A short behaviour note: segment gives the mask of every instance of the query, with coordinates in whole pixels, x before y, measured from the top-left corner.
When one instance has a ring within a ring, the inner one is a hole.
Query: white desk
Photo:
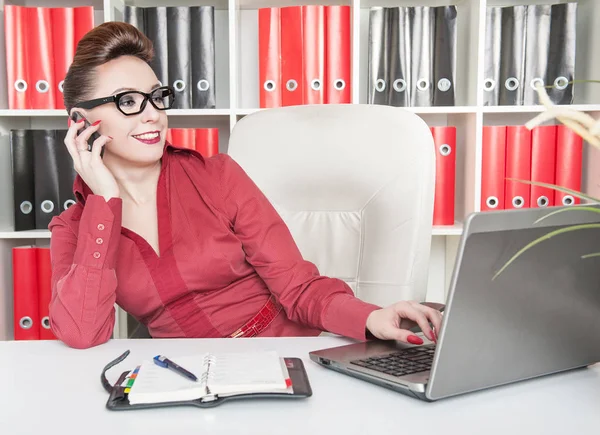
[[[493,435],[500,434],[575,434],[580,435],[600,433],[600,366],[497,388],[432,403],[427,403],[323,368],[310,361],[307,354],[311,350],[346,343],[345,339],[329,337],[312,338],[192,340],[114,340],[95,348],[84,350],[71,349],[58,342],[0,342],[0,433],[8,435],[63,434],[109,435],[190,434],[362,434],[461,434]],[[187,407],[119,412],[109,411],[105,408],[107,394],[100,384],[100,373],[105,364],[127,349],[132,353],[120,364],[110,370],[107,377],[112,384],[123,371],[156,354],[175,355],[179,353],[240,351],[252,349],[275,349],[283,356],[297,356],[303,358],[313,389],[313,397],[304,400],[254,401],[233,401],[211,409]]]

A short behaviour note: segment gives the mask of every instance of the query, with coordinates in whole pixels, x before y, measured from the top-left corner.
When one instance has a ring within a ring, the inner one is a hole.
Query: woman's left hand
[[[441,328],[442,314],[440,311],[414,301],[402,301],[382,309],[373,311],[367,318],[366,326],[372,335],[380,339],[387,340],[396,340],[414,344],[422,344],[423,340],[408,329],[418,325],[426,336],[433,342],[437,342],[437,332]],[[430,323],[434,326],[435,332],[430,328]]]

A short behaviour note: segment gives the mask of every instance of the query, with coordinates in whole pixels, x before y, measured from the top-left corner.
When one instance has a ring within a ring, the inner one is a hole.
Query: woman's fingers
[[[77,136],[79,129],[84,126],[83,121],[76,123],[72,123],[68,129],[64,141],[64,143],[68,150],[74,161],[74,162],[79,160],[78,152],[77,147],[75,140]]]
[[[416,322],[424,334],[433,341],[436,339],[431,328],[429,324],[429,320],[425,313],[415,306],[419,304],[398,304],[396,312],[399,316],[408,318]]]
[[[428,318],[430,323],[433,324],[435,335],[439,332],[442,322],[442,313],[435,309],[419,304],[415,307],[419,310]],[[435,337],[436,342],[438,337]]]
[[[80,133],[77,137],[75,141],[77,145],[77,149],[80,151],[84,151],[88,150],[88,141],[91,135],[99,129],[99,122],[96,122],[88,127]]]
[[[111,138],[103,135],[98,138],[93,142],[91,154],[92,155],[92,159],[101,159],[101,151],[107,142],[111,140]]]

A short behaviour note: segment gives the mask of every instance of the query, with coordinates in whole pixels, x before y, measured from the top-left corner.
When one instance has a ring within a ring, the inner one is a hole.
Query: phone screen
[[[82,118],[84,121],[84,126],[82,130],[90,126],[91,125],[87,119],[79,112],[75,111],[72,116],[71,119],[75,122],[79,122]],[[95,132],[89,137],[88,142],[88,151],[92,152],[92,146],[95,140],[99,138],[100,136],[99,132]],[[103,148],[101,151],[101,156],[103,156],[104,150]]]

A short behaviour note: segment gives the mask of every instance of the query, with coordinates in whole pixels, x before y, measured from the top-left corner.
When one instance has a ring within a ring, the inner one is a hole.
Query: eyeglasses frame
[[[171,108],[175,99],[175,94],[174,89],[170,86],[163,86],[156,88],[149,93],[130,90],[121,92],[111,96],[84,101],[77,104],[73,107],[78,107],[84,109],[92,109],[101,105],[110,103],[114,103],[118,110],[126,116],[131,116],[136,115],[144,111],[148,102],[157,110],[167,110]],[[119,100],[124,96],[132,93],[137,93],[143,95],[144,97],[139,111],[134,113],[125,113],[119,106]],[[171,103],[168,107],[157,107],[155,103],[152,101],[151,97],[153,93],[161,89],[168,89],[171,93],[172,98]]]

